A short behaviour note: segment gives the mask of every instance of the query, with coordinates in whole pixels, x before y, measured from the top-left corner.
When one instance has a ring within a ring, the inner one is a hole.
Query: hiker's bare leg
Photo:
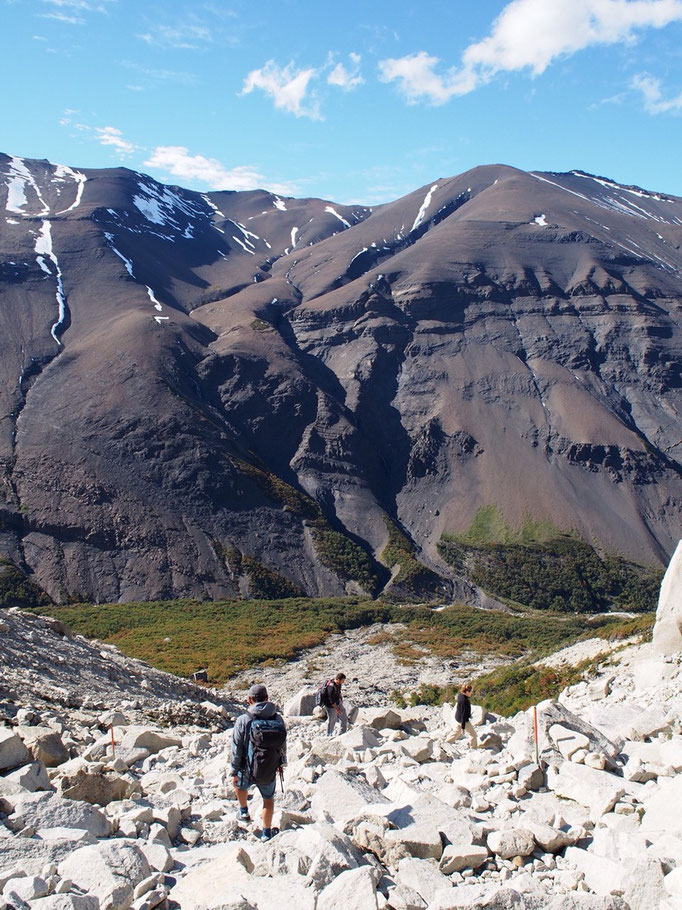
[[[275,801],[273,797],[269,799],[263,799],[262,820],[262,827],[268,829],[272,827],[272,823]]]
[[[247,808],[248,790],[241,790],[235,783],[234,787],[234,791],[240,808]]]

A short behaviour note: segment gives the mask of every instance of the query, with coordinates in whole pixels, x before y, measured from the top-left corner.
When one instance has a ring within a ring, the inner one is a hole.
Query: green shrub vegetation
[[[510,716],[548,698],[556,698],[564,688],[580,681],[592,672],[595,666],[593,661],[586,661],[577,666],[557,668],[516,664],[499,668],[474,680],[473,700],[495,714]],[[455,686],[442,686],[423,684],[418,689],[410,693],[404,701],[411,705],[437,705],[455,702],[459,689]]]
[[[313,499],[302,493],[272,473],[246,462],[235,459],[234,463],[240,471],[255,481],[267,497],[305,521],[311,532],[315,549],[322,563],[344,581],[356,581],[372,598],[378,594],[382,586],[380,574],[374,560],[362,547],[345,534],[332,528],[324,516],[320,507]]]
[[[578,537],[560,532],[547,523],[527,521],[517,533],[506,525],[495,508],[490,506],[480,510],[466,534],[458,536],[444,535],[439,543],[439,551],[442,557],[459,572],[464,572],[472,582],[499,599],[535,609],[559,612],[602,612],[614,608],[637,612],[643,612],[655,609],[663,571],[660,567],[645,568],[615,556],[601,557],[594,548]]]
[[[314,545],[322,563],[344,581],[355,581],[371,596],[376,596],[381,588],[381,580],[374,561],[361,546],[343,534],[331,528],[325,519],[321,517],[308,523],[313,539]]]
[[[243,554],[236,547],[226,547],[214,540],[213,544],[217,554],[222,558],[228,570],[233,577],[246,576],[247,580],[249,597],[255,599],[274,599],[304,596],[304,592],[292,581],[265,566],[254,558]]]
[[[268,498],[299,517],[313,519],[320,517],[321,513],[319,505],[309,497],[296,489],[271,472],[240,459],[232,458],[233,463],[238,470],[256,483]]]
[[[250,597],[258,599],[271,599],[297,597],[303,597],[303,591],[293,582],[276,572],[264,566],[256,560],[247,556],[243,556],[241,562],[244,572],[248,578],[248,588]]]
[[[391,632],[398,658],[412,662],[428,652],[448,659],[466,653],[487,653],[510,659],[538,658],[580,638],[597,636],[616,640],[636,634],[646,634],[651,629],[652,617],[638,617],[633,620],[601,616],[596,622],[587,617],[544,614],[517,616],[456,605],[437,612],[425,607],[416,608],[355,597],[319,599],[298,598],[207,603],[186,600],[129,604],[54,606],[55,613],[78,633],[116,644],[124,652],[169,672],[187,676],[199,667],[208,666],[212,682],[224,682],[236,672],[263,662],[287,660],[322,642],[331,633],[387,621],[402,624]],[[376,636],[376,646],[388,641],[385,636]]]
[[[235,673],[255,664],[292,659],[301,651],[321,643],[331,633],[390,620],[390,611],[381,604],[357,598],[310,599],[293,598],[282,600],[257,600],[211,603],[182,600],[170,602],[67,606],[54,609],[55,614],[78,633],[115,644],[126,654],[142,659],[163,670],[186,677],[199,667],[208,667],[211,683],[222,683]]]
[[[50,604],[51,600],[40,587],[22,572],[8,558],[0,557],[0,607],[38,607]]]
[[[432,596],[443,593],[443,580],[434,572],[418,561],[414,544],[407,537],[389,518],[385,516],[385,521],[389,536],[388,542],[380,556],[381,562],[391,570],[397,563],[399,571],[393,580],[393,584],[414,595]]]

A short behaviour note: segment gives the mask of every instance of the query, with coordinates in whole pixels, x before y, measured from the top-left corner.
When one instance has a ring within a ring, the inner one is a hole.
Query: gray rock
[[[463,845],[454,845],[450,844],[445,846],[439,864],[440,871],[447,875],[467,869],[477,869],[487,861],[489,854],[486,847],[471,844]]]
[[[517,856],[526,857],[532,853],[536,845],[532,832],[526,828],[519,827],[517,828],[506,828],[499,831],[493,831],[488,835],[487,842],[489,850],[504,859],[510,859]]]
[[[59,734],[49,727],[33,726],[21,726],[17,730],[25,745],[35,761],[41,762],[48,768],[55,767],[69,760],[69,754],[64,745]]]
[[[545,785],[545,776],[543,770],[537,765],[533,763],[522,766],[519,770],[517,777],[519,784],[530,791],[536,791]]]
[[[5,780],[15,782],[29,792],[44,791],[49,791],[54,789],[44,765],[39,762],[32,762],[17,769],[6,776]]]
[[[84,895],[68,893],[61,894],[54,894],[36,901],[32,905],[32,910],[100,910],[100,902],[94,895]]]
[[[66,798],[82,801],[101,806],[105,806],[114,801],[119,801],[130,797],[136,788],[133,782],[115,774],[107,774],[100,772],[90,772],[81,768],[76,773],[58,778],[57,785],[59,794]]]
[[[14,769],[26,764],[32,759],[21,738],[12,730],[3,726],[0,729],[0,771]]]
[[[32,901],[44,897],[48,894],[48,887],[47,883],[42,877],[35,876],[23,876],[19,878],[13,878],[7,881],[3,889],[3,894],[7,897],[11,894],[16,894],[23,900],[27,902]]]

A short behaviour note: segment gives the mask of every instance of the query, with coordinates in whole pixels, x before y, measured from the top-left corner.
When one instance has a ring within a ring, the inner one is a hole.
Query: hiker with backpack
[[[331,737],[338,719],[340,725],[340,734],[345,733],[347,729],[348,719],[342,696],[342,686],[346,678],[344,673],[338,672],[333,680],[327,680],[323,687],[319,691],[319,704],[325,708],[327,713],[327,736]]]
[[[247,803],[249,787],[256,784],[263,799],[261,841],[268,841],[273,835],[272,820],[274,811],[276,780],[278,773],[282,776],[282,768],[286,763],[286,727],[274,704],[269,701],[266,687],[262,684],[252,685],[247,694],[249,708],[247,713],[238,716],[233,729],[231,751],[231,769],[233,786],[239,805],[238,818],[243,821],[250,821]]]

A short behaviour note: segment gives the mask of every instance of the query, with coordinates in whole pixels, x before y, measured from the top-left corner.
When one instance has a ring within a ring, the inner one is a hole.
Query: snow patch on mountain
[[[346,227],[351,227],[350,223],[344,218],[335,210],[333,206],[327,205],[324,210],[327,213],[331,214],[335,217]]]
[[[49,214],[49,208],[43,199],[39,188],[24,159],[10,155],[8,190],[8,196],[6,206],[7,211],[26,216],[33,215],[40,217]],[[32,188],[43,208],[38,213],[24,211],[24,207],[28,205],[28,199],[26,193],[27,186]]]
[[[422,223],[434,192],[437,188],[439,184],[434,184],[427,193],[418,212],[410,231],[411,232],[417,229]]]
[[[58,306],[58,317],[49,332],[60,348],[62,343],[59,337],[59,332],[66,319],[66,300],[63,287],[62,272],[56,255],[53,250],[51,230],[51,222],[44,220],[35,244],[36,258],[42,270],[51,275],[51,271],[46,266],[45,257],[54,265],[57,286],[55,294]]]

